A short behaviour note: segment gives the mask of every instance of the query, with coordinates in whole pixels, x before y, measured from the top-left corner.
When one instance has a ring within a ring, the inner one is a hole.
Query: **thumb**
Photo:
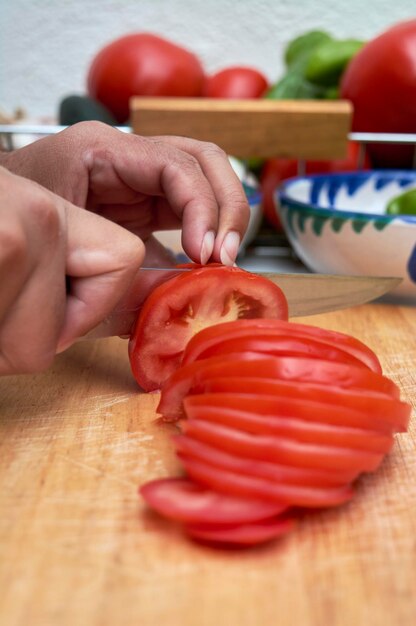
[[[62,351],[101,322],[113,309],[128,289],[144,257],[145,249],[141,239],[113,222],[73,205],[66,204],[67,220],[66,274],[69,278],[69,290],[64,323],[58,344],[58,352]]]

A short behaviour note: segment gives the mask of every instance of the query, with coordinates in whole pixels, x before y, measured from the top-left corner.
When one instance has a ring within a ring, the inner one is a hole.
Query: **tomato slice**
[[[281,516],[277,516],[250,523],[238,525],[216,525],[200,524],[186,525],[185,530],[190,537],[199,541],[206,543],[227,546],[252,546],[270,541],[279,537],[287,533],[293,529],[296,522],[295,517]]]
[[[246,432],[220,424],[203,420],[192,419],[184,422],[182,427],[185,434],[198,440],[238,456],[290,465],[323,470],[355,470],[360,472],[373,471],[378,467],[384,455],[369,451],[337,447],[328,445],[300,442],[292,439]]]
[[[349,500],[352,496],[352,490],[350,486],[346,485],[338,487],[309,487],[275,482],[253,476],[242,475],[226,470],[217,468],[204,462],[186,457],[180,457],[190,477],[196,481],[205,485],[218,492],[236,497],[260,498],[266,502],[284,502],[287,506],[318,507],[337,506]]]
[[[311,468],[297,467],[236,456],[183,434],[174,436],[175,447],[179,455],[193,458],[232,472],[253,476],[279,482],[309,486],[340,486],[351,482],[356,479],[359,474],[356,470],[334,471],[316,470]]]
[[[313,358],[286,356],[275,357],[253,352],[246,352],[238,353],[232,352],[189,363],[179,368],[165,383],[157,411],[167,419],[172,420],[179,418],[183,414],[182,401],[187,394],[198,390],[198,386],[203,388],[206,381],[212,378],[251,377],[297,382],[301,384],[306,383],[357,390],[365,392],[370,391],[395,398],[399,397],[399,390],[394,382],[363,367],[356,367],[340,363]]]
[[[344,351],[360,361],[374,372],[381,373],[382,369],[378,358],[370,348],[357,339],[345,334],[308,325],[285,321],[284,319],[247,319],[230,322],[225,322],[224,324],[203,329],[189,341],[183,357],[183,364],[205,357],[205,352],[224,341],[228,341],[245,337],[262,336],[275,337],[284,336],[292,338],[308,338]]]
[[[385,432],[406,432],[411,413],[411,406],[404,402],[371,392],[365,393],[342,389],[331,389],[316,385],[307,383],[300,385],[294,382],[249,378],[244,378],[244,392],[242,388],[241,379],[235,377],[210,379],[199,385],[198,393],[215,394],[221,403],[226,401],[225,394],[237,396],[240,407],[244,407],[248,401],[253,403],[253,410],[261,406],[265,395],[269,410],[274,407],[273,414],[280,414],[286,410],[292,409],[292,413],[286,413],[292,416],[294,407],[298,416],[303,415],[305,419],[330,423],[338,423],[350,426]],[[322,418],[318,418],[317,411],[322,411]],[[298,410],[302,411],[302,404],[306,411],[298,414]],[[307,408],[312,404],[312,412]],[[331,419],[331,411],[335,413]]]
[[[221,424],[247,432],[290,438],[302,442],[328,445],[336,447],[343,447],[385,454],[391,449],[394,441],[392,435],[364,429],[315,422],[299,419],[295,412],[289,417],[280,414],[274,415],[260,415],[246,411],[214,406],[201,402],[197,404],[192,404],[192,397],[185,399],[186,414],[189,419],[204,420]],[[198,397],[203,399],[203,395]]]
[[[149,482],[142,486],[139,491],[146,502],[159,513],[173,520],[189,523],[214,523],[237,524],[255,521],[276,515],[282,512],[287,507],[279,503],[260,500],[256,498],[246,498],[225,496],[195,483],[187,478],[164,478]]]
[[[288,318],[288,308],[285,296],[280,288],[267,279],[234,267],[219,266],[214,264],[181,273],[155,288],[143,305],[129,343],[129,355],[132,372],[140,386],[147,391],[161,388],[165,380],[180,364],[185,347],[193,335],[204,328],[240,318]]]

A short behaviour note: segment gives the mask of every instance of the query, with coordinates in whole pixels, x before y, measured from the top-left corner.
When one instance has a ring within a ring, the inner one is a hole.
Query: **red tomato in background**
[[[206,78],[203,89],[203,96],[213,98],[247,99],[260,97],[265,93],[269,86],[268,82],[264,75],[259,71],[253,68],[237,66],[226,68]]]
[[[281,182],[287,179],[298,175],[298,161],[294,159],[277,158],[273,158],[266,161],[262,169],[260,180],[262,199],[262,206],[264,215],[268,222],[279,230],[282,229],[279,218],[276,212],[274,200],[274,194],[277,187]],[[346,158],[342,159],[327,161],[305,161],[305,174],[332,173],[332,172],[353,171],[358,169],[359,161],[359,153],[360,147],[358,143],[354,142],[349,142]],[[368,169],[371,165],[366,155],[363,165],[363,169]]]
[[[89,96],[99,101],[111,111],[119,122],[127,122],[129,115],[129,100],[133,95],[192,97],[201,95],[204,78],[204,70],[198,58],[191,52],[171,42],[149,33],[138,33],[122,37],[105,46],[96,56],[91,63],[87,81]]]
[[[340,92],[342,98],[351,100],[354,107],[353,130],[365,132],[416,133],[416,18],[396,25],[369,42],[357,53],[348,66],[342,78]],[[375,167],[411,168],[414,150],[414,146],[404,146],[372,145],[368,144],[368,152]]]

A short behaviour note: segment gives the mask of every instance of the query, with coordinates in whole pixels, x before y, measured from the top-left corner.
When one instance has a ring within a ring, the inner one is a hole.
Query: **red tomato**
[[[188,419],[204,420],[221,424],[247,432],[285,437],[305,442],[367,450],[378,453],[388,453],[393,443],[392,435],[369,430],[362,428],[355,428],[318,422],[306,421],[299,418],[295,411],[289,416],[281,413],[265,416],[250,412],[243,409],[239,410],[215,407],[203,403],[193,404],[190,397],[186,399],[186,414]],[[198,397],[203,399],[203,395]]]
[[[185,526],[186,532],[193,538],[197,540],[212,544],[221,544],[239,546],[250,546],[266,542],[281,536],[293,529],[295,522],[295,518],[277,516],[254,522],[237,526],[223,525],[194,524]]]
[[[186,457],[181,459],[187,471],[191,478],[217,492],[236,497],[258,498],[266,502],[286,503],[287,506],[316,507],[337,506],[349,500],[352,496],[352,488],[348,485],[332,487],[310,487],[299,485],[280,483],[252,476],[244,475],[217,468],[212,465]]]
[[[269,86],[268,81],[262,73],[255,68],[238,66],[226,68],[206,78],[203,89],[203,96],[213,98],[248,99],[261,97],[265,93]]]
[[[353,131],[396,133],[416,133],[416,18],[408,21],[397,24],[366,44],[356,55],[349,64],[342,78],[340,90],[341,97],[352,101],[354,107],[353,124]],[[411,168],[414,151],[414,146],[369,145],[368,150],[374,167]]]
[[[171,42],[149,33],[136,33],[119,38],[101,49],[92,62],[89,70],[87,82],[89,95],[105,105],[122,124],[129,118],[129,100],[133,95],[192,97],[201,95],[204,78],[203,68],[197,57],[187,50]]]
[[[237,524],[255,521],[273,516],[283,511],[287,507],[283,505],[252,499],[224,496],[198,485],[186,478],[166,478],[149,482],[140,488],[140,493],[149,505],[155,510],[165,516],[175,520],[190,523],[224,523]]]
[[[333,392],[329,389],[323,390],[310,385],[301,385],[307,392],[307,402],[299,396],[299,384],[275,381],[244,380],[244,391],[238,386],[235,378],[213,379],[206,381],[204,396],[210,405],[248,411],[262,415],[275,415],[296,416],[300,419],[387,433],[404,431],[410,415],[409,407],[403,403],[389,401],[388,406],[381,397],[374,406],[369,400],[359,402],[359,394],[346,393],[343,391]],[[184,401],[185,408],[199,402],[205,403],[201,396],[188,396]],[[256,384],[259,383],[259,393],[256,393]],[[380,414],[374,415],[373,411],[380,411]]]
[[[335,471],[324,471],[307,468],[290,466],[271,462],[240,457],[226,452],[183,434],[172,437],[179,457],[187,456],[236,473],[264,478],[278,482],[283,482],[291,484],[299,484],[309,486],[339,486],[353,481],[358,475],[357,470]]]
[[[184,422],[182,428],[186,435],[213,446],[238,456],[290,465],[323,470],[356,470],[360,472],[373,471],[378,467],[383,457],[381,453],[374,453],[369,451],[306,443],[286,438],[249,433],[220,424],[203,420],[192,419]]]
[[[157,411],[168,421],[178,419],[183,416],[182,400],[189,394],[205,389],[212,379],[231,378],[258,378],[293,382],[298,386],[303,383],[336,387],[365,392],[372,391],[398,399],[397,387],[392,381],[363,367],[352,367],[343,363],[331,362],[316,358],[307,358],[288,356],[283,352],[282,356],[268,358],[264,355],[253,352],[233,352],[189,363],[181,367],[169,377],[164,385]],[[286,348],[290,340],[283,340],[283,344]],[[239,346],[244,349],[244,342]],[[336,351],[330,348],[331,353]]]
[[[292,322],[288,322],[283,319],[241,319],[236,322],[227,322],[223,324],[203,329],[189,341],[183,356],[183,365],[204,357],[206,352],[224,341],[256,335],[265,335],[270,333],[270,337],[284,336],[290,338],[309,338],[344,351],[360,361],[374,372],[381,373],[381,366],[378,358],[372,350],[359,340],[340,332],[320,328],[309,325]]]
[[[287,179],[298,175],[298,161],[294,159],[280,158],[273,158],[267,160],[263,166],[260,177],[260,181],[262,200],[262,207],[264,215],[268,222],[279,230],[282,229],[279,217],[276,211],[275,192],[280,183]],[[327,173],[349,171],[354,171],[358,168],[359,162],[359,144],[355,142],[349,142],[347,155],[344,159],[340,159],[328,161],[305,161],[305,174]],[[368,169],[370,165],[368,157],[364,158],[363,169]]]
[[[245,318],[275,317],[287,319],[288,313],[287,301],[282,291],[270,281],[235,267],[209,265],[179,274],[156,288],[147,299],[142,308],[129,343],[129,354],[132,371],[139,385],[146,391],[159,389],[180,364],[185,347],[194,334],[206,327],[223,322]]]

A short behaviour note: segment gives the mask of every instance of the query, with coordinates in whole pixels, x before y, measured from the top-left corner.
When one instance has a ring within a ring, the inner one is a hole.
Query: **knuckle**
[[[218,145],[212,142],[201,142],[200,150],[202,154],[208,158],[218,159],[219,158],[224,159],[224,158],[228,159],[226,152]]]
[[[54,201],[46,194],[39,193],[38,195],[33,197],[31,208],[31,215],[37,227],[43,234],[47,238],[54,239],[59,236],[61,229],[61,218]]]
[[[24,234],[20,229],[4,228],[0,230],[0,260],[1,264],[6,266],[11,265],[14,267],[19,266],[25,261],[26,255],[26,242]]]

